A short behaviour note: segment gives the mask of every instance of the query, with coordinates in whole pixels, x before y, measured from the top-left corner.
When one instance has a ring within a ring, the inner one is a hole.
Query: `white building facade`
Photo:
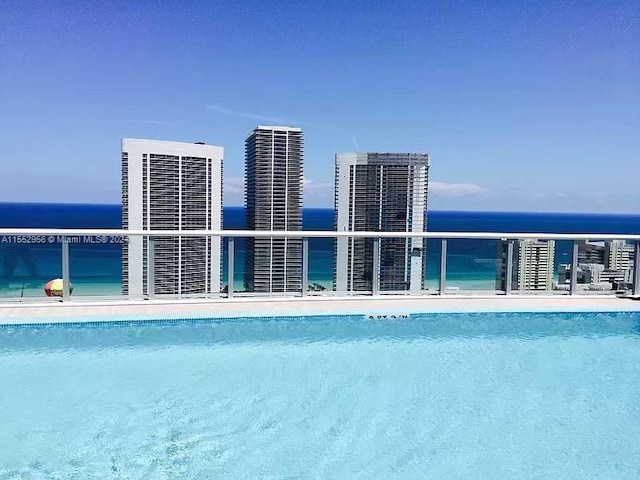
[[[511,282],[511,288],[515,290],[530,291],[551,291],[554,287],[555,253],[555,240],[522,239],[514,241],[513,266],[509,276],[507,272],[509,241],[499,241],[498,246],[498,256],[500,260],[498,264],[496,288],[503,291],[507,289],[507,282]],[[559,277],[566,275],[570,266],[566,264]]]
[[[517,286],[518,290],[551,291],[553,288],[555,246],[555,241],[551,240],[519,240],[516,262],[517,280],[518,278]]]
[[[223,147],[202,144],[125,138],[122,142],[122,228],[134,230],[222,230],[222,185]],[[124,294],[138,296],[153,294],[184,295],[195,295],[221,292],[221,239],[217,237],[157,237],[153,239],[153,258],[154,272],[152,289],[149,284],[148,267],[150,263],[148,237],[134,236],[123,245],[122,269]]]
[[[634,246],[622,240],[613,240],[606,242],[605,253],[606,269],[622,271],[630,270],[633,266],[634,252]]]

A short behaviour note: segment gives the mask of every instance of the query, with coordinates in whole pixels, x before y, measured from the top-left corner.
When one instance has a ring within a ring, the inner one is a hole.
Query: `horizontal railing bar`
[[[584,234],[532,233],[486,232],[403,232],[321,231],[288,231],[214,230],[133,230],[111,229],[16,229],[2,228],[0,232],[0,243],[16,243],[12,239],[6,240],[1,237],[14,236],[30,236],[35,237],[46,236],[86,236],[105,237],[138,236],[172,237],[176,236],[189,237],[210,236],[259,238],[257,237],[300,238],[328,238],[349,237],[372,238],[417,238],[462,239],[514,240],[525,239],[556,240],[590,240],[594,241],[619,240],[640,240],[640,234],[600,234],[594,233]],[[45,238],[41,239],[31,238],[23,243],[53,243]],[[114,243],[113,239],[106,238],[104,243]],[[73,244],[73,239],[66,240]]]

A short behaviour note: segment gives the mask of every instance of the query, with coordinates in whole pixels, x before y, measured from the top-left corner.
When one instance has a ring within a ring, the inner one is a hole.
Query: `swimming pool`
[[[640,313],[434,314],[382,320],[358,316],[179,321],[148,323],[1,327],[0,337],[0,479],[37,478],[225,478],[333,478],[530,478],[637,478],[640,467]]]

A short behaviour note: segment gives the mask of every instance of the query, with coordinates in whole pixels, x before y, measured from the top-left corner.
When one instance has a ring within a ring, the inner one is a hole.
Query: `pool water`
[[[220,320],[137,325],[22,326],[0,328],[0,479],[162,479],[347,479],[486,478],[535,479],[638,478],[640,474],[640,313],[582,314],[493,314],[413,315],[408,319],[372,320],[364,316]]]

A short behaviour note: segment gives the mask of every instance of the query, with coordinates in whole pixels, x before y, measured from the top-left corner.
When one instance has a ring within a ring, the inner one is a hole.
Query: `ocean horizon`
[[[452,232],[555,233],[598,234],[640,234],[640,214],[498,212],[429,210],[427,214],[427,227],[429,231]],[[0,202],[0,228],[96,228],[121,229],[121,206],[117,204]],[[46,281],[61,276],[61,250],[59,245],[17,245],[0,237],[0,256],[2,260],[0,275],[0,298],[44,296],[43,286]],[[117,295],[121,293],[121,246],[117,244],[70,245],[70,266],[74,295]],[[490,240],[449,240],[447,260],[447,285],[465,290],[494,290],[497,264],[497,242]],[[309,239],[309,281],[328,289],[332,289],[334,239]],[[303,213],[303,230],[334,230],[334,210],[330,208],[304,208]],[[440,261],[440,240],[429,240],[427,247],[427,263],[426,288],[436,289]],[[223,229],[245,229],[245,207],[223,207]],[[235,290],[242,290],[243,261],[244,247],[242,239],[237,239],[235,250],[236,255],[234,286]],[[556,244],[556,269],[563,263],[570,263],[571,242],[559,240]],[[223,286],[226,282],[226,243],[223,253]]]

